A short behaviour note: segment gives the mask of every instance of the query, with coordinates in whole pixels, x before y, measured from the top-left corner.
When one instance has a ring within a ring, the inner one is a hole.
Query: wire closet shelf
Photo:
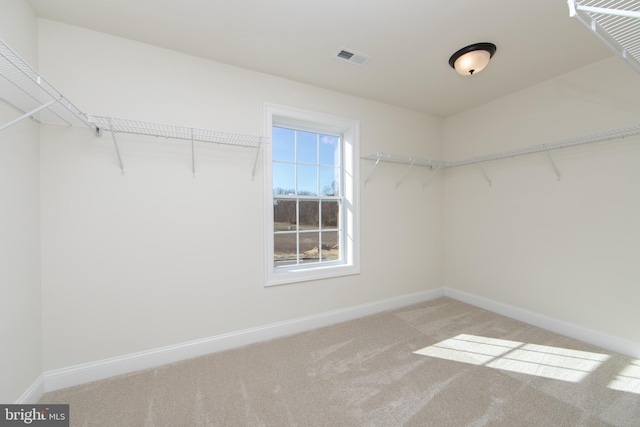
[[[237,134],[207,129],[187,127],[176,125],[141,121],[103,116],[92,115],[88,114],[87,117],[88,122],[101,129],[113,132],[133,134],[175,139],[240,146],[254,148],[259,148],[263,143],[267,142],[268,138],[259,136]]]
[[[212,143],[255,148],[256,152],[252,172],[252,179],[254,179],[256,170],[258,157],[262,144],[268,142],[268,137],[238,134],[199,128],[188,127],[177,125],[150,122],[127,119],[93,115],[86,115],[88,121],[100,131],[104,129],[110,131],[116,152],[121,173],[124,174],[124,165],[116,137],[116,133],[124,133],[157,137],[171,139],[187,140],[191,142],[192,170],[192,175],[195,179],[196,171],[194,142]]]
[[[636,0],[568,0],[570,16],[578,21],[620,57],[634,70],[640,74],[640,2]]]
[[[0,132],[26,118],[30,118],[41,123],[48,123],[81,126],[87,126],[97,131],[86,119],[80,110],[76,107],[53,86],[48,82],[32,67],[3,41],[0,39],[0,99],[24,114],[11,121],[0,126]]]
[[[104,129],[111,132],[121,172],[124,173],[124,167],[116,137],[116,133],[125,133],[191,141],[192,161],[192,171],[195,177],[195,159],[194,142],[212,143],[255,148],[256,152],[252,177],[255,176],[256,163],[261,146],[269,141],[268,137],[238,134],[207,129],[182,126],[87,114],[80,110],[2,40],[0,40],[0,99],[24,114],[0,126],[1,131],[25,119],[30,118],[38,122],[74,126],[88,126],[96,135],[101,135]]]
[[[451,168],[470,165],[475,165],[480,167],[480,163],[539,153],[546,153],[553,167],[558,179],[560,179],[560,173],[551,156],[550,151],[593,143],[611,141],[640,134],[640,124],[622,128],[614,129],[546,144],[542,144],[511,150],[454,161],[444,161],[379,152],[362,156],[363,160],[372,160],[376,162],[365,180],[365,185],[381,161],[408,165],[400,180],[396,184],[396,188],[403,181],[411,168],[415,166],[426,167],[432,171],[429,181],[441,168]],[[491,182],[484,171],[480,168],[490,186]],[[428,184],[428,180],[423,184],[423,188]]]

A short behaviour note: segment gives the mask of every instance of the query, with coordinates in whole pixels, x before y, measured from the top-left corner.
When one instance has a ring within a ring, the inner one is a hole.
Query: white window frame
[[[357,120],[270,103],[264,103],[264,134],[271,139],[273,125],[290,126],[298,129],[321,133],[325,132],[342,135],[342,155],[343,167],[342,180],[344,192],[343,243],[343,263],[303,264],[296,266],[274,267],[274,240],[272,164],[272,147],[270,143],[263,150],[263,164],[265,204],[264,227],[264,254],[265,286],[277,285],[323,279],[356,274],[360,273],[360,261],[359,170],[359,121]]]

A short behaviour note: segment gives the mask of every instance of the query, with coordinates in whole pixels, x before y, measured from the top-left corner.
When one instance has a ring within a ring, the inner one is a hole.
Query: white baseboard
[[[503,303],[473,294],[450,288],[445,288],[444,292],[445,296],[509,317],[523,322],[532,325],[566,336],[601,347],[605,349],[636,358],[640,358],[640,343],[635,342],[566,322],[546,316],[521,308]]]
[[[444,287],[430,290],[318,314],[220,335],[175,345],[155,349],[51,371],[44,372],[44,388],[47,392],[159,366],[193,358],[216,352],[306,331],[422,302],[444,296],[445,292]]]
[[[542,328],[636,358],[640,358],[640,344],[545,316],[537,313],[451,288],[436,288],[430,290],[290,320],[238,331],[193,341],[51,371],[45,372],[23,396],[25,402],[37,401],[43,393],[107,378],[152,368],[250,344],[299,333],[422,302],[445,296]]]
[[[42,373],[27,390],[16,400],[15,404],[36,404],[40,400],[43,395],[45,391],[45,377]]]

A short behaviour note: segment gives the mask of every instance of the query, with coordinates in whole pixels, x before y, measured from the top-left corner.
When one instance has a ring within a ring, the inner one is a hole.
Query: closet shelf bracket
[[[423,190],[428,186],[435,176],[442,168],[443,167],[443,163],[441,163],[437,165],[436,169],[432,171],[430,175],[425,182],[423,182],[422,190],[423,188]]]
[[[550,162],[552,166],[558,181],[562,180],[561,179],[561,174],[548,149],[546,152],[548,159]]]
[[[368,181],[371,176],[379,164],[381,160],[380,158],[377,158],[375,163],[373,167],[367,176],[364,181],[364,186],[366,187]]]
[[[196,176],[195,159],[195,147],[194,134],[192,130],[191,144],[192,164],[192,178],[196,179],[195,178]]]
[[[116,136],[116,132],[113,129],[113,127],[110,127],[109,131],[110,130],[116,153],[120,169],[121,176],[122,174],[123,176],[125,172],[123,163],[118,145]]]
[[[254,163],[252,171],[252,182],[255,178],[255,176],[257,165],[260,152],[260,145],[256,150],[256,154],[254,159]]]
[[[483,175],[489,186],[490,187],[492,187],[492,182],[484,170],[481,166],[477,161],[476,161],[473,162]]]
[[[11,121],[0,127],[0,131],[1,131],[29,117],[34,118],[35,114],[44,109],[48,108],[55,103],[59,101],[62,97],[52,100],[34,109]]]
[[[396,181],[396,189],[398,189],[400,185],[404,180],[414,165],[415,163],[415,159],[413,159],[409,165],[405,170],[405,171],[401,177],[397,183]]]

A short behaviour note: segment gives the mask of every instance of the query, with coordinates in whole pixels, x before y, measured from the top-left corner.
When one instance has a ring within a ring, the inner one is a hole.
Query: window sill
[[[267,274],[265,286],[274,286],[286,284],[303,282],[315,280],[327,279],[351,275],[355,275],[360,273],[359,266],[351,264],[341,264],[343,265],[323,266],[313,267],[305,266],[301,266],[300,269],[286,269],[271,271]]]

